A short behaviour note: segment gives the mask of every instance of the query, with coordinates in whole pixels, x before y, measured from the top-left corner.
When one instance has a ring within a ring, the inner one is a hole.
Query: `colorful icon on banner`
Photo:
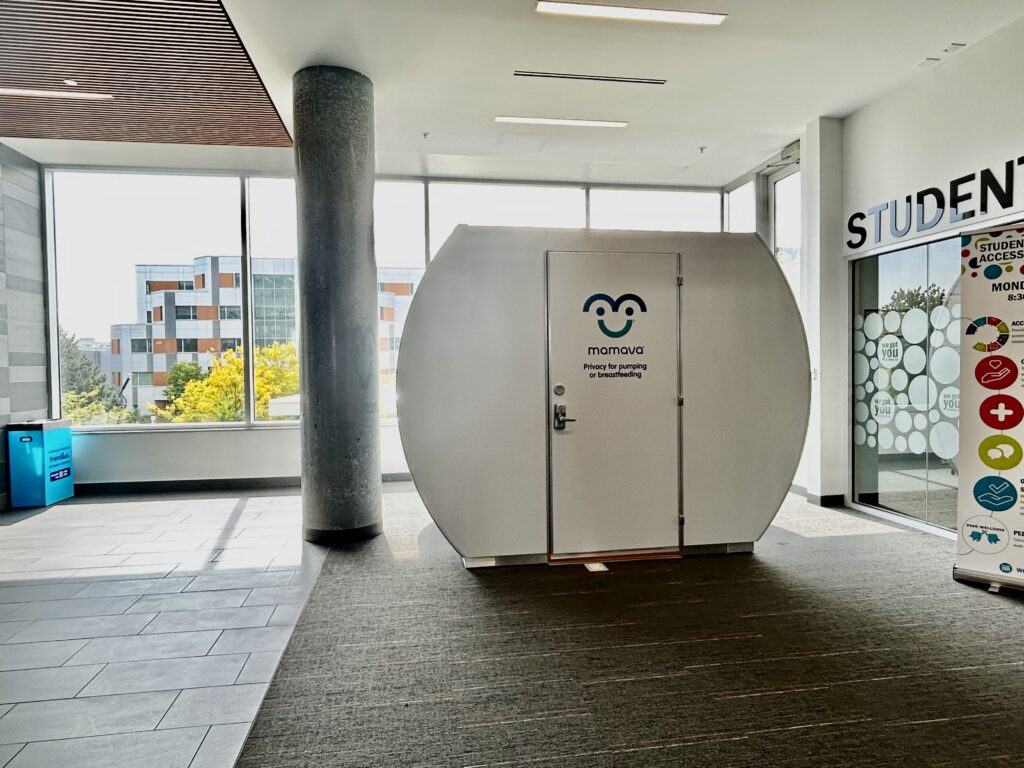
[[[981,419],[987,427],[997,430],[1008,430],[1017,427],[1024,418],[1024,406],[1015,398],[1009,395],[999,394],[987,397],[981,404],[979,411]]]
[[[1017,379],[1019,371],[1015,363],[1010,358],[999,355],[994,355],[983,358],[976,366],[975,378],[983,387],[993,390],[1000,390],[1011,386]]]
[[[981,459],[984,464],[992,469],[999,471],[1009,470],[1020,464],[1022,457],[1022,450],[1018,441],[1008,435],[998,434],[987,437],[981,441],[978,451]]]
[[[994,517],[982,515],[978,515],[967,520],[961,527],[961,535],[964,541],[974,550],[986,554],[995,554],[1006,548],[1009,543],[1009,536],[1006,528]]]
[[[1008,510],[1017,503],[1017,492],[1011,482],[999,476],[984,476],[976,482],[973,489],[974,498],[979,505],[990,512],[1000,512]]]
[[[967,327],[965,332],[967,336],[975,336],[980,329],[991,327],[996,329],[995,341],[990,342],[979,341],[972,346],[978,352],[991,352],[999,349],[1006,344],[1009,339],[1009,328],[1005,322],[996,317],[980,317],[971,322]]]

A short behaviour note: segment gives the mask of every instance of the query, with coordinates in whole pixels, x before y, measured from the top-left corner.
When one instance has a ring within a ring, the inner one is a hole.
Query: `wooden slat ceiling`
[[[291,138],[219,0],[0,0],[0,87],[112,94],[113,100],[92,101],[0,95],[0,135],[9,137],[274,147],[291,147]],[[77,87],[64,84],[65,79],[77,81]]]

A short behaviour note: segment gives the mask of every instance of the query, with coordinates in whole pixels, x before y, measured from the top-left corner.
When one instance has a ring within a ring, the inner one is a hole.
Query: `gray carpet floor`
[[[238,761],[239,768],[422,766],[554,766],[561,768],[640,766],[935,766],[1024,765],[1024,602],[952,582],[954,542],[806,504],[792,498],[754,554],[611,564],[609,573],[591,573],[579,566],[505,568],[468,572],[431,526],[400,547],[385,537],[330,553]]]

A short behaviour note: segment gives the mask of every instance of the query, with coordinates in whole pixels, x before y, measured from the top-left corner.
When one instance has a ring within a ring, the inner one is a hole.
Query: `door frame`
[[[567,564],[590,561],[598,557],[602,560],[626,560],[680,556],[684,545],[684,516],[683,453],[684,404],[682,371],[683,361],[683,340],[682,333],[683,291],[682,254],[678,252],[667,252],[652,250],[616,251],[609,250],[549,249],[544,252],[544,320],[545,422],[547,560],[548,564]],[[550,284],[550,255],[558,253],[581,253],[612,254],[627,257],[638,254],[674,256],[676,260],[676,314],[675,333],[676,337],[677,459],[677,513],[679,536],[677,548],[671,549],[644,551],[626,551],[619,553],[594,553],[594,557],[565,557],[553,558],[553,492],[552,431],[553,410],[551,369]]]

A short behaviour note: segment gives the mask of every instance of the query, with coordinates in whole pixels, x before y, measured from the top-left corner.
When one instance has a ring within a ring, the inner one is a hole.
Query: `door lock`
[[[561,431],[566,429],[566,423],[575,422],[576,419],[566,418],[567,406],[562,403],[554,404],[554,410],[553,429],[556,430]]]

